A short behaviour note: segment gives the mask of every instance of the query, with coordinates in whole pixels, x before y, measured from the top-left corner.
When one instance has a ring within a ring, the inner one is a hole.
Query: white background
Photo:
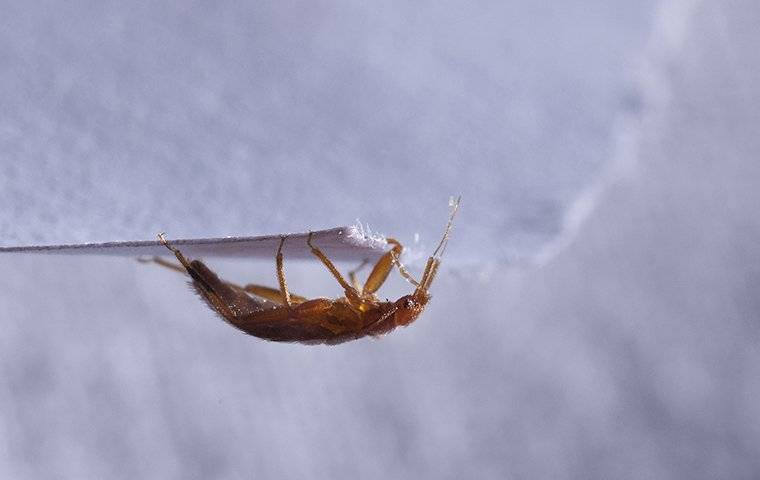
[[[148,239],[161,229],[176,237],[267,234],[329,227],[361,220],[412,245],[411,264],[434,245],[445,220],[448,195],[463,193],[463,206],[429,308],[415,325],[383,338],[330,347],[271,344],[244,335],[219,322],[174,273],[120,258],[0,256],[0,477],[205,478],[754,478],[760,471],[760,324],[759,140],[759,10],[754,2],[681,2],[660,2],[403,3],[361,7],[354,2],[186,3],[3,4],[0,40],[0,244]],[[318,264],[287,264],[292,289],[310,295],[338,295],[339,288]],[[233,280],[274,283],[273,261],[210,262]],[[383,293],[395,297],[408,287],[395,277]]]

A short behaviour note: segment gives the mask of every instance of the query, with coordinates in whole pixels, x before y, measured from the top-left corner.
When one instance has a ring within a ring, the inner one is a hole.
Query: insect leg
[[[173,253],[182,266],[189,270],[190,267],[190,263],[184,255],[176,248],[169,244],[165,237],[165,233],[158,233],[158,238],[161,243],[162,244]]]
[[[187,273],[185,268],[181,265],[170,262],[158,256],[147,258],[143,257],[137,258],[137,261],[143,263],[155,263],[159,265],[167,268],[185,274]]]
[[[253,284],[246,284],[242,289],[247,292],[262,298],[284,305],[281,290],[275,288]],[[302,303],[307,300],[306,298],[301,296],[290,293],[290,300],[293,305]]]
[[[263,305],[252,298],[239,287],[230,285],[223,281],[203,263],[197,260],[189,261],[179,250],[168,243],[163,234],[159,234],[159,239],[164,246],[174,253],[178,260],[186,270],[192,279],[192,285],[209,306],[223,317],[231,322],[236,318],[261,309]]]
[[[287,286],[284,270],[284,260],[282,250],[286,237],[282,236],[276,255],[276,268],[282,304],[291,307],[291,296]]]
[[[356,275],[361,269],[369,263],[369,259],[365,259],[354,269],[348,272],[349,281],[350,281],[353,287],[357,290],[361,290],[361,286]]]
[[[253,284],[249,284],[241,286],[229,281],[225,281],[226,284],[233,288],[250,293],[264,299],[274,302],[278,304],[282,304],[282,296],[279,289]],[[137,260],[142,263],[155,263],[159,265],[186,275],[187,271],[182,265],[170,262],[160,257],[156,256],[148,258],[138,258]],[[298,304],[307,301],[305,297],[297,295],[291,293],[291,303]]]
[[[307,244],[310,248],[312,252],[325,266],[332,274],[338,282],[343,288],[346,294],[346,298],[352,301],[359,302],[360,300],[360,296],[357,290],[347,282],[327,256],[317,247],[312,244],[312,233],[310,232],[307,240]]]
[[[400,262],[399,259],[403,249],[402,245],[395,239],[388,238],[386,241],[393,246],[391,250],[387,252],[379,259],[366,281],[363,290],[363,294],[370,294],[374,293],[380,288],[387,278],[394,265],[398,267],[401,274],[406,280],[415,285],[419,285],[406,270]]]

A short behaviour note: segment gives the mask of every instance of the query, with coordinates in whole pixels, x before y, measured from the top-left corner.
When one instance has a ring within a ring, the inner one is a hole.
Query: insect
[[[400,326],[407,326],[418,318],[430,300],[429,289],[436,274],[448,240],[460,199],[451,203],[451,213],[440,243],[428,259],[420,281],[416,281],[399,260],[403,247],[395,239],[386,239],[392,248],[377,261],[363,286],[357,281],[354,271],[349,274],[350,283],[341,274],[332,262],[313,242],[310,233],[307,242],[313,255],[322,262],[344,290],[344,296],[336,299],[319,298],[307,299],[289,292],[284,270],[283,247],[286,237],[281,238],[276,255],[276,269],[279,289],[252,284],[241,286],[222,280],[200,260],[189,260],[160,233],[158,240],[176,256],[180,266],[155,256],[151,261],[176,270],[186,272],[192,279],[192,285],[204,301],[228,323],[248,334],[271,341],[313,344],[337,344],[367,336],[382,335]],[[415,286],[415,291],[394,301],[380,301],[375,293],[383,284],[394,266],[407,281]]]

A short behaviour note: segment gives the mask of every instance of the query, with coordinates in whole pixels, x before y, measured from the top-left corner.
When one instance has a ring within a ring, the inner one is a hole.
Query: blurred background
[[[0,255],[0,477],[19,478],[755,478],[760,476],[760,244],[759,192],[760,6],[754,1],[653,0],[640,2],[581,0],[566,2],[273,2],[1,2],[0,24],[0,246],[150,239],[160,230],[174,237],[277,234],[361,223],[408,244],[407,264],[418,273],[445,225],[449,195],[463,194],[462,208],[427,310],[418,323],[378,340],[367,339],[332,347],[273,344],[249,337],[225,325],[198,300],[178,274],[126,258]],[[315,262],[285,262],[291,289],[310,296],[338,296],[341,289]],[[240,262],[208,260],[223,276],[239,282],[276,283],[272,257]],[[394,274],[381,294],[392,298],[406,293],[408,286]]]

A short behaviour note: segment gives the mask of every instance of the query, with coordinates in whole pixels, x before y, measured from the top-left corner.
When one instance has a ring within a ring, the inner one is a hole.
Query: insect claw
[[[177,256],[179,252],[176,248],[169,244],[168,240],[167,240],[164,232],[162,232],[158,234],[158,239],[163,246],[164,246]]]

